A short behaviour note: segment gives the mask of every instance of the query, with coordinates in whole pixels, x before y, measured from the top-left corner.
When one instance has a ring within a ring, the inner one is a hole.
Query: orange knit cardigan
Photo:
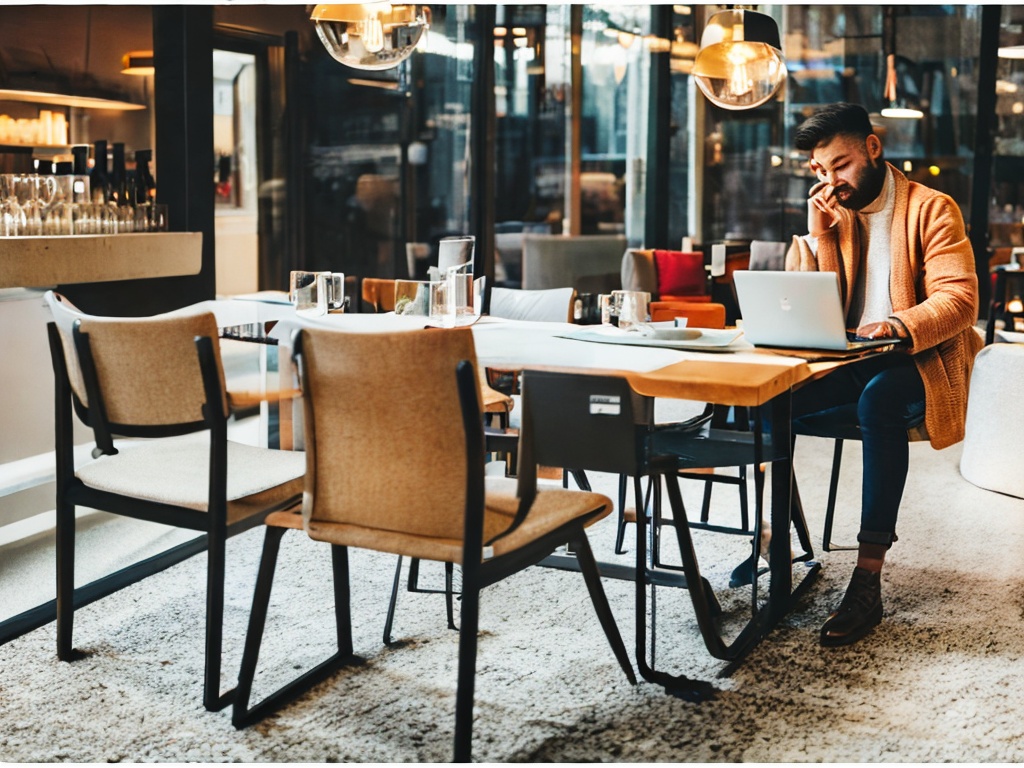
[[[894,316],[903,322],[911,336],[911,353],[923,380],[926,397],[925,425],[933,448],[940,449],[963,440],[969,381],[974,359],[984,342],[974,328],[979,308],[978,286],[973,254],[958,207],[949,196],[909,180],[889,164],[895,183],[895,203],[891,236],[890,295]],[[786,258],[786,270],[832,271],[839,274],[845,311],[850,311],[850,289],[855,283],[861,257],[859,230],[853,212],[839,208],[841,221],[818,239],[817,256],[802,237],[794,237]]]

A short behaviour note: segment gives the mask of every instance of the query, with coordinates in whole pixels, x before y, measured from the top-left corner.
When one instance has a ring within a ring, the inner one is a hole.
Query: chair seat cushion
[[[118,441],[119,454],[100,457],[78,468],[75,475],[87,486],[94,489],[200,511],[208,509],[210,433],[203,431],[182,436],[144,440]],[[227,481],[228,523],[233,522],[302,493],[306,466],[304,452],[266,449],[228,441],[228,464]]]
[[[539,490],[535,501],[525,521],[512,533],[496,541],[493,546],[493,557],[510,553],[573,520],[593,514],[588,525],[608,515],[612,508],[612,500],[602,494],[557,488]],[[462,544],[460,540],[425,537],[401,532],[338,523],[310,522],[306,528],[311,538],[345,546],[351,546],[436,561],[462,562]],[[519,503],[516,493],[516,479],[489,476],[486,480],[486,506],[484,526],[484,542],[488,541],[508,528],[517,512]]]

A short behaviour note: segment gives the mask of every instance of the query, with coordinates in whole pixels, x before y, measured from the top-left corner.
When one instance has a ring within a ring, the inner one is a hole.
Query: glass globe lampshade
[[[694,61],[692,73],[699,88],[712,103],[725,109],[738,110],[754,108],[770,100],[778,91],[787,74],[777,25],[772,17],[762,13],[746,10],[728,10],[713,14],[702,34],[700,49]]]
[[[358,4],[316,4],[311,16],[319,38],[333,58],[350,67],[363,70],[382,70],[395,67],[410,56],[425,30],[429,28],[429,7],[417,5],[398,5],[387,2],[370,2]]]

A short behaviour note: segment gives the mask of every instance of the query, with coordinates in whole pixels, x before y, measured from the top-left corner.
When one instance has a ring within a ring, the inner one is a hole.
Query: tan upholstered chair
[[[304,454],[243,445],[227,440],[228,405],[220,359],[216,320],[211,312],[177,312],[149,318],[106,318],[80,313],[57,294],[48,291],[47,298],[55,319],[48,328],[56,385],[57,536],[57,647],[60,660],[74,659],[72,636],[75,605],[91,594],[93,585],[74,587],[75,541],[75,507],[81,506],[205,533],[207,553],[206,664],[203,700],[206,709],[217,710],[229,704],[232,693],[220,694],[220,682],[226,537],[260,523],[267,513],[296,505],[301,497],[305,461]],[[72,450],[72,408],[95,435],[94,459],[75,469]]]
[[[584,528],[610,513],[611,500],[598,494],[558,489],[539,491],[526,475],[518,481],[484,477],[484,439],[472,333],[467,329],[435,330],[374,334],[349,334],[333,330],[305,329],[296,335],[294,347],[306,409],[307,471],[302,516],[281,513],[267,518],[265,545],[241,667],[232,721],[239,728],[261,719],[341,667],[354,662],[349,601],[348,547],[358,547],[415,558],[461,564],[463,579],[454,759],[470,759],[480,590],[544,558],[568,540],[577,548],[580,565],[602,626],[628,679],[636,679],[604,593]],[[280,540],[287,528],[304,528],[311,539],[332,545],[338,649],[329,659],[250,709],[249,705]],[[391,429],[380,429],[381,413],[387,413]]]
[[[491,387],[486,378],[486,371],[481,369],[481,388],[483,408],[487,421],[498,429],[508,429],[510,422],[510,415],[514,407],[514,400],[511,396]],[[374,312],[387,312],[394,311],[395,301],[395,280],[384,278],[364,278],[362,285],[362,299],[372,306]],[[383,635],[385,644],[391,643],[391,633],[401,578],[403,558],[399,557]],[[445,580],[446,610],[448,627],[455,630],[453,600],[453,568],[449,562],[446,566]],[[411,565],[408,580],[408,592],[433,592],[437,590],[420,588],[419,583],[419,561],[414,559]]]

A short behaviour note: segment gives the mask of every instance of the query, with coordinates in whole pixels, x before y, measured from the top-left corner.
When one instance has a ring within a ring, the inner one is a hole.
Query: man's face
[[[820,179],[833,186],[833,196],[838,204],[850,210],[860,210],[875,200],[881,192],[885,181],[886,165],[882,159],[881,142],[875,135],[864,140],[851,136],[840,135],[815,147],[811,153],[810,166]]]

